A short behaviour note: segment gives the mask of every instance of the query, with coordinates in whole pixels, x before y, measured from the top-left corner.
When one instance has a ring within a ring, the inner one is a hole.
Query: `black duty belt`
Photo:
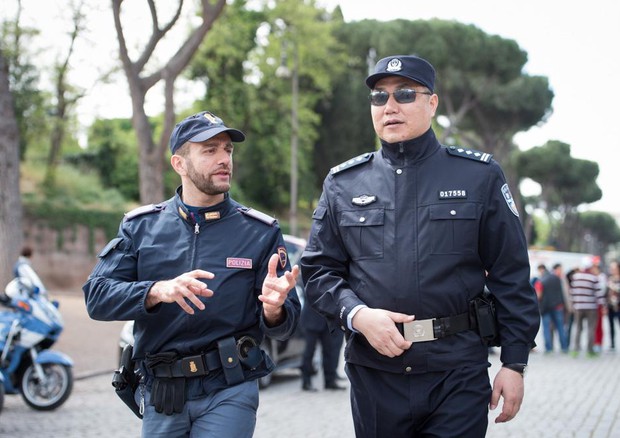
[[[163,364],[155,366],[151,370],[155,377],[169,378],[178,377],[195,377],[204,376],[222,367],[220,357],[218,350],[214,350],[203,354],[185,357],[168,364]]]
[[[414,342],[421,342],[432,341],[464,331],[476,328],[477,326],[475,317],[472,317],[470,312],[460,314],[446,317],[421,320],[415,320],[407,323],[403,323],[403,333],[406,340]]]

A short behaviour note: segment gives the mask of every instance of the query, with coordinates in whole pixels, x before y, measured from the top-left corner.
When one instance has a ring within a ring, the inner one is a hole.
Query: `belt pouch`
[[[229,386],[239,384],[245,380],[238,356],[235,338],[233,337],[228,337],[217,342],[220,359],[226,381]]]
[[[153,385],[151,391],[150,402],[158,413],[163,413],[166,415],[171,415],[175,413],[182,413],[186,399],[185,390],[185,378],[154,378]]]

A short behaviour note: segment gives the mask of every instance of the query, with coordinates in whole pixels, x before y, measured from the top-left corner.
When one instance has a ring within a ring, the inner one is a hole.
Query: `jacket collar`
[[[233,211],[235,207],[229,193],[226,193],[223,201],[215,205],[208,207],[196,207],[186,205],[182,200],[182,186],[179,186],[173,199],[174,208],[178,215],[187,222],[193,225],[197,223],[209,223],[220,219],[228,215]]]
[[[424,134],[419,137],[401,142],[393,143],[387,143],[381,139],[381,154],[386,160],[392,164],[399,165],[422,160],[434,153],[441,147],[433,131],[430,127]]]

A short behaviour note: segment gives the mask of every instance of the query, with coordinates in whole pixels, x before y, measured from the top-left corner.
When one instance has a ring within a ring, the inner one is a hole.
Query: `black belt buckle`
[[[191,356],[181,359],[181,371],[185,377],[191,377],[207,375],[208,371],[204,364],[202,355],[194,355],[196,356]]]

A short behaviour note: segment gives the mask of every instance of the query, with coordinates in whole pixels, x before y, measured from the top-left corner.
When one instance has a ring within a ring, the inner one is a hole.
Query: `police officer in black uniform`
[[[258,379],[272,371],[275,365],[259,346],[265,334],[280,341],[289,338],[296,328],[301,306],[294,288],[299,272],[298,266],[290,267],[281,231],[275,219],[237,203],[229,195],[232,172],[233,142],[243,142],[246,136],[240,131],[226,127],[221,119],[209,112],[201,112],[185,119],[175,126],[170,140],[171,164],[183,181],[174,197],[160,204],[141,207],[125,215],[117,236],[99,254],[100,259],[83,288],[89,316],[98,320],[135,320],[135,345],[133,355],[145,377],[136,395],[143,418],[142,435],[148,437],[195,436],[222,436],[251,437],[254,431],[258,404]]]
[[[345,351],[346,371],[351,382],[351,403],[357,437],[420,436],[484,437],[487,429],[488,408],[494,409],[502,396],[505,403],[495,422],[511,421],[519,410],[524,394],[523,374],[539,325],[537,298],[529,283],[529,266],[526,243],[517,210],[501,168],[487,153],[439,144],[430,125],[438,105],[438,96],[434,94],[435,72],[430,63],[416,56],[391,56],[380,60],[365,82],[370,89],[371,118],[382,147],[377,151],[359,156],[333,168],[324,181],[323,192],[313,216],[312,231],[300,264],[309,302],[328,319],[333,329],[345,330],[347,339]],[[500,338],[502,367],[490,388],[487,335],[496,328]],[[490,304],[482,298],[485,282],[493,298],[498,326],[494,328]]]

